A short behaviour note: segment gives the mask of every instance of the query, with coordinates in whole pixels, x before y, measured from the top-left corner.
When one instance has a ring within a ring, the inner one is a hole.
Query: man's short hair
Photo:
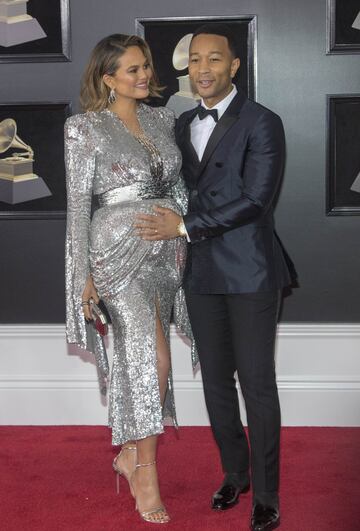
[[[196,29],[190,42],[197,36],[201,34],[205,34],[216,35],[222,36],[226,38],[228,42],[228,46],[234,58],[239,57],[235,38],[231,28],[227,25],[222,23],[208,23],[210,24],[205,24]]]

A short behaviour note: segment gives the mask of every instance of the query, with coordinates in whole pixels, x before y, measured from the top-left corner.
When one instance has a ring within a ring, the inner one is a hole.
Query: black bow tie
[[[203,120],[205,117],[210,115],[214,120],[216,123],[218,120],[218,113],[217,109],[207,109],[202,106],[203,105],[198,105],[197,109],[197,113],[200,120]]]

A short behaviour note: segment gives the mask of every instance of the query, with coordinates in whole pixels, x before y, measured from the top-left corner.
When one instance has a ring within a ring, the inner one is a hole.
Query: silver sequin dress
[[[187,195],[180,173],[181,155],[174,140],[174,116],[167,108],[153,108],[139,103],[137,112],[141,128],[156,148],[161,164],[154,173],[152,155],[124,126],[115,114],[109,110],[76,115],[68,119],[65,126],[65,156],[68,204],[66,243],[66,276],[67,340],[95,353],[100,371],[106,377],[108,370],[102,339],[91,325],[85,324],[81,304],[81,297],[88,274],[92,275],[95,286],[111,317],[114,339],[114,353],[110,384],[109,409],[109,425],[112,429],[112,442],[117,445],[133,439],[140,439],[163,432],[163,417],[171,417],[176,425],[176,420],[171,371],[164,407],[161,407],[157,372],[156,341],[156,308],[157,304],[165,336],[169,342],[169,325],[172,312],[176,323],[187,335],[191,335],[181,284],[187,243],[181,238],[164,241],[146,241],[137,236],[133,224],[137,213],[152,213],[153,204],[171,208],[180,214],[186,211]],[[97,196],[100,206],[91,218],[92,196]],[[193,348],[193,363],[197,362]]]

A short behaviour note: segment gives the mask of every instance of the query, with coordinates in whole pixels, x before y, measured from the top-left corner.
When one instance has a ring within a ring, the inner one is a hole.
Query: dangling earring
[[[108,99],[109,104],[111,104],[115,103],[116,99],[116,93],[113,87],[110,91],[108,98]]]

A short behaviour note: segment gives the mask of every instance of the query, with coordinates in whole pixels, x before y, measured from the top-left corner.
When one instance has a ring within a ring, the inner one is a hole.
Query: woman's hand
[[[84,315],[86,320],[92,320],[93,318],[91,311],[89,302],[90,298],[94,299],[95,303],[98,304],[99,302],[99,298],[91,276],[89,275],[86,282],[84,290],[82,296],[82,306]]]

